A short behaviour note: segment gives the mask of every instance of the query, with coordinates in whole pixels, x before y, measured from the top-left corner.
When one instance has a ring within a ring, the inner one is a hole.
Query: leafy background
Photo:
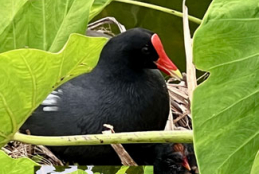
[[[197,88],[194,95],[192,113],[193,111],[195,147],[201,173],[220,174],[232,173],[239,174],[255,174],[258,170],[258,159],[257,152],[259,148],[258,126],[258,83],[258,52],[256,48],[259,42],[258,17],[258,2],[251,0],[246,1],[236,0],[214,0],[202,24],[195,34],[194,41],[194,58],[196,66],[200,69],[211,73],[209,79]],[[50,91],[52,86],[56,87],[70,78],[93,68],[96,63],[97,59],[90,64],[86,62],[76,63],[70,66],[76,66],[74,73],[69,72],[70,65],[61,63],[65,57],[72,58],[77,56],[68,56],[75,51],[82,57],[87,57],[92,53],[87,50],[94,50],[93,47],[83,47],[73,50],[72,47],[68,49],[62,49],[72,32],[84,34],[88,21],[98,14],[109,1],[102,0],[88,1],[58,0],[54,1],[46,0],[44,5],[39,1],[32,0],[8,1],[0,0],[1,4],[6,2],[6,6],[1,6],[1,19],[0,40],[1,44],[0,49],[0,56],[1,60],[0,65],[1,71],[0,78],[5,80],[0,85],[0,113],[1,117],[0,140],[2,145],[7,142],[34,108],[43,100]],[[128,28],[143,27],[157,32],[160,36],[169,55],[181,70],[185,70],[185,57],[183,40],[182,19],[178,17],[158,11],[147,9],[143,7],[116,2],[112,2],[102,13],[92,20],[111,15]],[[47,86],[45,91],[35,97],[35,79],[46,78],[51,79],[46,75],[37,69],[35,61],[33,57],[42,57],[42,68],[47,71],[49,66],[59,72],[55,78],[50,80],[48,85],[39,81],[38,85]],[[194,2],[186,1],[190,14],[201,19],[211,0],[198,0]],[[181,11],[182,1],[178,0],[173,1],[167,0],[148,0],[148,2]],[[79,45],[80,39],[84,43],[91,38],[73,34],[70,39],[70,44]],[[13,76],[17,72],[21,72],[20,80],[26,77],[29,83],[21,86],[14,81],[8,81],[9,77],[15,77],[11,80],[19,78]],[[96,58],[105,40],[98,41],[98,49],[94,54]],[[193,34],[199,25],[191,22],[191,31]],[[24,107],[29,111],[22,115],[18,107]],[[52,52],[62,51],[55,54],[30,48],[35,48]],[[9,67],[8,62],[15,62],[7,72],[5,67]],[[46,63],[44,57],[52,57]],[[6,157],[0,150],[0,158]],[[18,48],[26,48],[20,50],[8,51]],[[9,98],[11,92],[17,95]],[[16,90],[21,88],[23,92]],[[14,112],[14,116],[9,115]]]

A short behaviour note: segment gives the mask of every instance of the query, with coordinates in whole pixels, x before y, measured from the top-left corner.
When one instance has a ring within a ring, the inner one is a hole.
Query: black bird
[[[140,28],[135,28],[127,31],[109,40],[102,50],[98,64],[91,73],[81,75],[64,84],[55,91],[52,92],[42,104],[28,119],[21,128],[22,133],[28,128],[32,135],[55,136],[89,134],[100,134],[104,129],[102,124],[108,124],[113,125],[116,132],[148,131],[149,130],[163,130],[166,123],[169,111],[169,98],[166,85],[163,77],[157,68],[170,75],[180,79],[182,75],[177,68],[166,55],[158,35],[148,30]],[[81,164],[109,165],[120,164],[120,161],[113,149],[108,145],[104,146],[86,146],[64,147],[50,147],[55,154],[66,161],[72,161]],[[128,146],[130,151],[130,144]]]
[[[166,143],[167,144],[149,144],[135,145],[136,147],[135,148],[131,148],[128,150],[126,145],[126,148],[131,156],[136,162],[137,164],[142,165],[154,165],[154,173],[157,174],[184,174],[190,171],[191,169],[188,162],[192,151],[191,152],[190,147],[192,145],[187,144],[175,143],[170,144]]]

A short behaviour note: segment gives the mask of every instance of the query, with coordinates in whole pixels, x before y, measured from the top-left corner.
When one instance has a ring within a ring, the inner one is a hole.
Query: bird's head
[[[139,69],[154,69],[158,68],[165,73],[177,79],[181,79],[182,76],[179,70],[169,58],[165,52],[161,40],[157,34],[145,29],[141,28],[135,28],[126,31],[111,39],[110,40],[107,45],[109,44],[109,50],[113,49],[117,49],[117,53],[121,55],[125,60],[126,64],[129,64],[132,68]]]
[[[187,146],[182,145],[184,144],[178,143],[174,143],[172,147],[174,152],[177,153],[179,153],[181,156],[180,161],[182,166],[187,169],[190,170],[190,167],[187,159],[188,151],[186,147]]]
[[[170,151],[166,153],[162,153],[161,158],[160,156],[159,161],[157,161],[159,167],[156,169],[155,169],[157,173],[164,174],[181,174],[186,172],[186,170],[190,171],[191,170],[187,159],[188,152],[186,148],[183,144],[178,143],[174,143],[173,145],[172,143],[171,149]]]

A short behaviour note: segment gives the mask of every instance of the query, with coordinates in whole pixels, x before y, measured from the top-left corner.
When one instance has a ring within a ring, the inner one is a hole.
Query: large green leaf
[[[195,148],[201,174],[246,174],[250,173],[252,165],[259,147],[259,92],[259,78],[258,80],[259,73],[258,69],[259,65],[259,52],[258,48],[259,44],[259,24],[258,20],[259,16],[258,2],[253,0],[214,0],[210,7],[202,24],[195,34],[194,41],[194,60],[197,67],[202,70],[211,72],[208,80],[199,86],[194,93],[192,112],[193,116]]]
[[[0,21],[0,44],[1,42],[0,51],[1,52],[14,49],[27,47],[53,51],[54,52],[62,48],[71,33],[84,33],[87,25],[89,12],[93,2],[93,0],[84,1],[80,0],[76,1],[72,0],[42,0],[44,1],[34,0],[10,1],[0,0],[0,4],[4,4],[0,7],[0,18],[5,20]]]
[[[61,0],[21,0],[13,1],[0,0],[0,19],[1,17],[0,26],[0,52],[21,48],[35,48],[55,52],[59,51],[63,47],[71,33],[77,33],[84,34],[86,30],[88,22],[91,19],[100,12],[105,6],[109,4],[111,0]]]
[[[94,20],[108,16],[112,16],[116,18],[120,22],[128,29],[136,27],[141,27],[149,29],[157,33],[162,41],[166,51],[169,56],[174,62],[180,70],[185,71],[185,53],[184,49],[183,28],[182,18],[166,13],[152,9],[147,8],[114,1],[104,9]],[[196,17],[202,19],[203,16],[212,0],[194,0],[196,1],[187,0],[187,5],[189,10],[189,14]],[[182,12],[182,0],[139,0],[139,1],[157,5],[164,7],[176,10]],[[191,33],[195,31],[198,26],[199,25],[190,21]]]
[[[26,119],[33,111],[46,97],[51,91],[61,84],[78,75],[92,70],[97,63],[101,49],[108,39],[102,38],[95,38],[87,37],[77,34],[72,34],[66,46],[59,53],[51,53],[34,49],[20,49],[7,52],[0,54],[0,80],[1,78],[0,88],[0,147],[7,143],[13,134],[16,132]]]
[[[34,172],[34,166],[37,166],[38,164],[31,160],[27,158],[25,158],[13,159],[6,154],[2,151],[0,149],[0,173],[3,174],[33,174]]]
[[[259,153],[257,153],[256,158],[255,158],[253,166],[250,174],[258,174],[259,172]]]

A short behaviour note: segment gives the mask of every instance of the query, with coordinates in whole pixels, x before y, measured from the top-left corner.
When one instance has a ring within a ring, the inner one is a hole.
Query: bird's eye
[[[150,54],[149,48],[146,46],[142,48],[142,53],[147,55]]]

